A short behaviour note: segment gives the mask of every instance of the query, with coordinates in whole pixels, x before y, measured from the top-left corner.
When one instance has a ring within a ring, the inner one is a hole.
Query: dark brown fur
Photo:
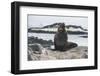
[[[65,24],[64,23],[58,27],[58,30],[56,34],[55,33],[54,41],[54,45],[56,50],[64,51],[77,46],[77,44],[70,42],[68,42],[68,38],[67,33],[65,29]]]

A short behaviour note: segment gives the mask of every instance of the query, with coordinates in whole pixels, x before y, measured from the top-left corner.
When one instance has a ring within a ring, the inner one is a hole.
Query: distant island
[[[41,33],[56,33],[57,32],[57,28],[60,27],[58,26],[64,24],[62,23],[52,23],[54,24],[47,25],[43,27],[36,27],[32,28],[34,27],[28,28],[28,32]],[[69,35],[70,34],[88,34],[88,30],[82,27],[83,26],[73,25],[66,25],[65,27]]]

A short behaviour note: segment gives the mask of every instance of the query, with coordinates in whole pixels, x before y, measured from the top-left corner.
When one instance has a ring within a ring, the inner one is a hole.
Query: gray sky
[[[28,15],[28,27],[41,27],[51,24],[58,22],[59,24],[59,22],[63,22],[67,25],[72,24],[72,25],[76,25],[80,26],[80,25],[85,28],[89,27],[88,26],[88,18],[87,17],[83,17],[79,16],[81,17],[73,16],[53,16],[39,15]]]

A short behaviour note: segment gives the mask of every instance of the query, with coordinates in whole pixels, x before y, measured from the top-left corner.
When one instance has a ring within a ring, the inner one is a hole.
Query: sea
[[[78,46],[88,46],[88,37],[84,38],[86,37],[81,37],[83,36],[87,36],[85,35],[78,35],[68,34],[68,40],[69,42],[73,42],[78,44]],[[38,37],[39,39],[48,40],[52,40],[54,43],[54,36],[55,34],[41,33],[35,33],[29,32],[28,35],[28,37],[35,36],[33,37]]]

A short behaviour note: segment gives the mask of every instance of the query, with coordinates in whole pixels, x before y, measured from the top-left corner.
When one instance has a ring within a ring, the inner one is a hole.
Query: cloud
[[[81,17],[77,16],[64,16],[66,17],[62,16],[55,16],[41,15],[28,15],[28,26],[31,27],[41,27],[51,24],[58,22],[63,22],[67,25],[72,24],[72,25],[76,25],[80,26],[80,25],[85,28],[89,27],[88,26],[88,17],[84,17],[80,16]]]

